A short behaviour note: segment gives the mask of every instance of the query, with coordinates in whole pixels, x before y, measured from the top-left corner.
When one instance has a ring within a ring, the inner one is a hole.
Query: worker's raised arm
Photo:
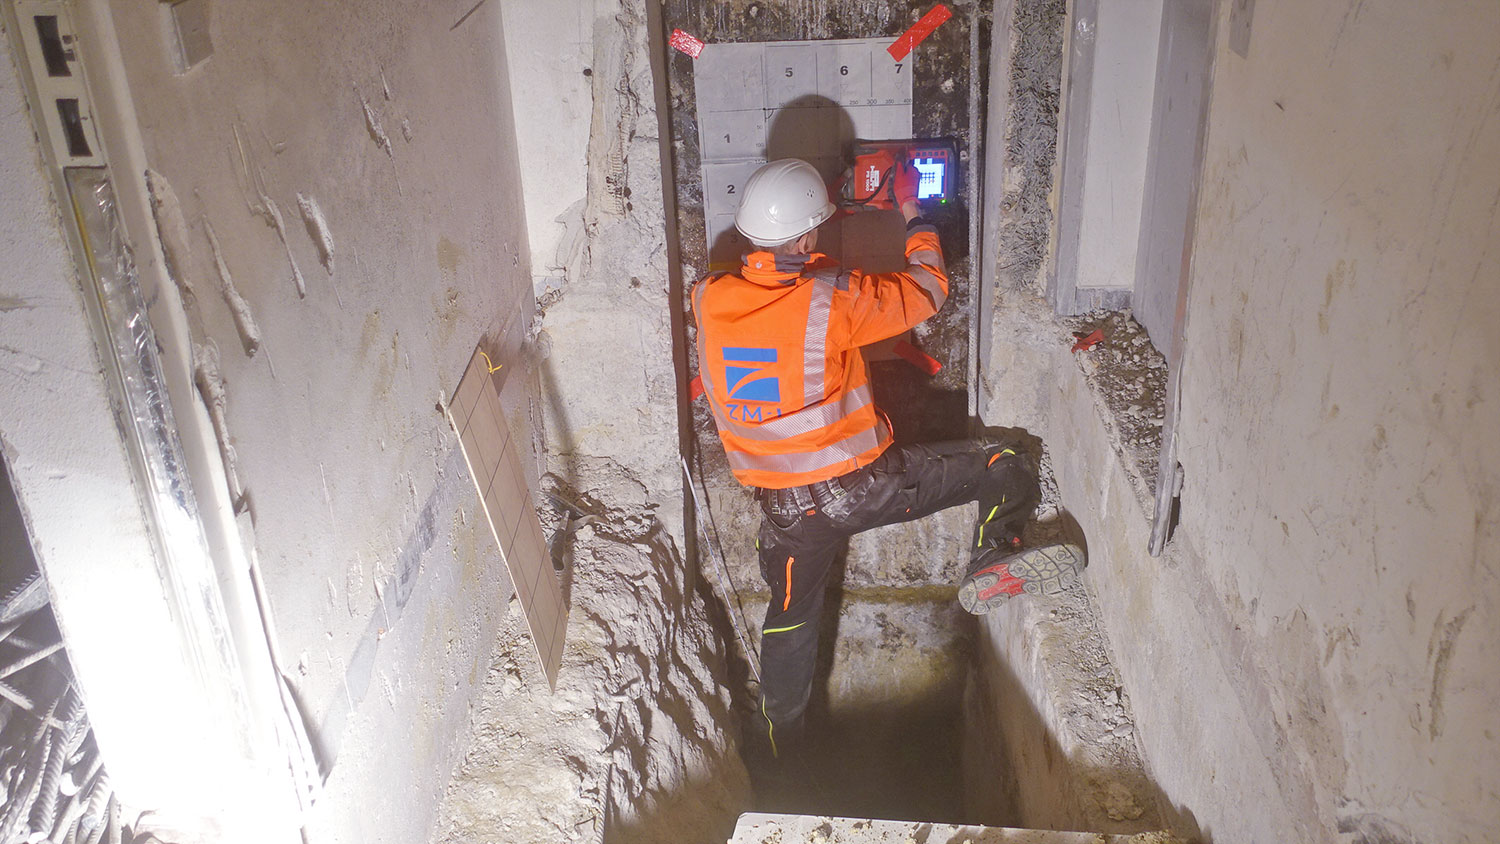
[[[907,264],[903,271],[887,273],[864,273],[857,270],[851,274],[848,295],[837,317],[847,332],[845,341],[848,346],[863,346],[900,334],[937,313],[947,298],[949,286],[936,229],[917,215],[908,221],[905,249]]]

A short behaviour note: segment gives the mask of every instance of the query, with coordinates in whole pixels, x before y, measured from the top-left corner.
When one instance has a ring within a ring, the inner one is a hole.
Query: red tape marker
[[[689,385],[690,393],[690,401],[698,400],[705,392],[701,376],[694,376],[691,380]]]
[[[914,366],[931,376],[936,374],[942,369],[943,364],[906,341],[902,340],[895,344],[892,351]]]
[[[679,29],[674,29],[669,39],[669,45],[695,59],[699,57],[706,43]]]
[[[1102,330],[1097,329],[1085,336],[1080,334],[1074,334],[1076,341],[1071,350],[1074,352],[1090,350],[1104,339]]]
[[[940,25],[953,17],[951,12],[944,4],[938,4],[903,34],[887,49],[894,61],[902,61],[920,42],[926,38]]]

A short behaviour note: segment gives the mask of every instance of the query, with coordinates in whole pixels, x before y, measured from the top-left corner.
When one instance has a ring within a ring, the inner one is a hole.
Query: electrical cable
[[[715,525],[714,535],[710,536],[704,523],[712,521],[712,514],[699,497],[692,473],[684,455],[680,460],[687,484],[697,512],[704,514],[706,518],[698,520],[698,525],[724,580],[727,592],[732,595],[739,614],[739,622],[735,621],[733,608],[730,613],[731,625],[735,627],[735,633],[745,651],[747,660],[757,682],[761,683],[761,673],[757,654],[750,647],[746,636],[743,630],[749,628],[744,619],[744,611],[742,599],[728,570],[720,544],[717,540],[717,530]]]

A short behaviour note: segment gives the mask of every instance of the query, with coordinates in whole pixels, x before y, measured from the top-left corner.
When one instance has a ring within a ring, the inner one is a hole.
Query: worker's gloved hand
[[[892,191],[897,209],[907,202],[913,202],[917,200],[921,174],[915,167],[911,166],[907,156],[903,153],[896,162],[892,176]]]

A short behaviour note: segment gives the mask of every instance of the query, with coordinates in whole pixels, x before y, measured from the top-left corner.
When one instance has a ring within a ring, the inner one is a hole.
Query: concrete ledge
[[[793,841],[833,844],[908,844],[913,841],[934,842],[964,842],[968,844],[1173,844],[1179,840],[1164,832],[1150,832],[1131,836],[979,826],[961,826],[910,821],[858,819],[820,816],[747,813],[741,816],[729,844],[781,844]]]
[[[1299,771],[1272,769],[1276,736],[1267,733],[1266,720],[1247,713],[1269,710],[1269,689],[1249,658],[1246,643],[1203,572],[1200,556],[1191,546],[1191,525],[1182,525],[1162,558],[1149,557],[1150,501],[1111,445],[1109,415],[1069,351],[1072,338],[1041,301],[1017,295],[996,308],[980,409],[987,423],[1022,426],[1046,441],[1061,499],[1086,538],[1090,564],[1083,579],[1108,656],[1122,683],[1122,700],[1130,699],[1137,740],[1166,825],[1192,837],[1200,834],[1198,813],[1213,813],[1212,835],[1223,840],[1301,840],[1293,819],[1309,812],[1302,795],[1308,787]],[[1046,705],[1038,707],[1052,732],[1065,736],[1069,727]],[[1022,682],[1027,689],[1049,688],[1028,677]],[[1237,795],[1225,806],[1224,794]]]

